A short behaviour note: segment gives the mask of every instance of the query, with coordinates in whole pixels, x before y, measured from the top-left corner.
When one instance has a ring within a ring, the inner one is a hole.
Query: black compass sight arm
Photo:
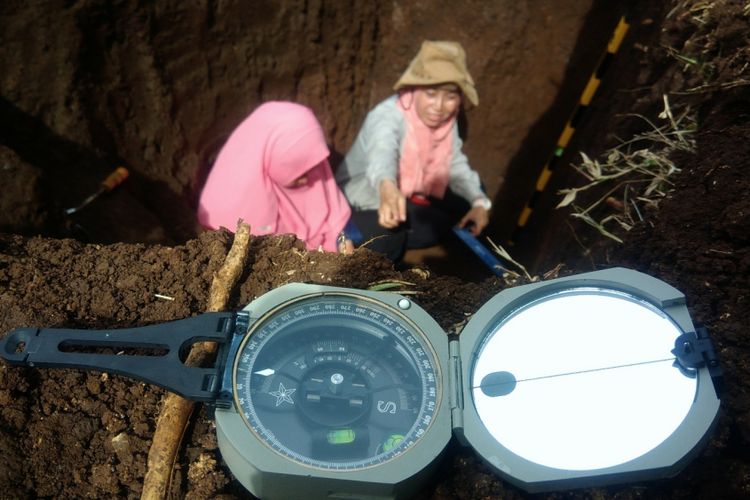
[[[12,331],[0,341],[0,357],[10,364],[16,366],[57,368],[90,369],[126,376],[159,386],[191,400],[209,402],[218,398],[229,342],[237,326],[238,314],[222,312],[218,313],[206,313],[190,318],[141,327],[110,330],[91,330],[44,328],[20,328]],[[215,366],[209,368],[185,366],[184,361],[191,345],[203,341],[212,341],[220,344]],[[105,349],[115,350],[115,354],[101,353]]]

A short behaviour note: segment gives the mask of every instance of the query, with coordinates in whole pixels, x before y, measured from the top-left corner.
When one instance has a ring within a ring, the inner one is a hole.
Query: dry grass
[[[688,108],[674,116],[666,94],[663,98],[664,110],[658,115],[664,124],[657,125],[642,115],[630,115],[645,121],[651,127],[648,131],[637,135],[606,152],[602,160],[593,159],[582,152],[582,163],[572,166],[588,181],[582,186],[559,190],[563,198],[556,208],[571,207],[571,216],[582,221],[595,228],[601,235],[621,243],[622,239],[615,234],[619,230],[629,231],[638,221],[643,220],[644,208],[657,208],[659,202],[666,194],[671,185],[670,178],[680,170],[669,157],[676,151],[694,151],[695,143],[691,137],[697,125]],[[582,192],[597,193],[598,198],[594,202],[583,206],[576,203]]]
[[[502,258],[517,268],[520,273],[518,272],[506,269],[502,276],[507,286],[512,286],[518,284],[519,279],[523,276],[528,282],[532,282],[540,280],[537,276],[532,277],[528,272],[524,266],[512,258],[507,250],[500,245],[496,243],[489,238],[487,240],[494,252],[498,254]]]
[[[413,287],[417,285],[411,282],[395,279],[388,280],[382,280],[374,282],[368,284],[367,291],[394,291],[402,295],[411,294],[416,294],[418,291],[403,289],[406,287]]]

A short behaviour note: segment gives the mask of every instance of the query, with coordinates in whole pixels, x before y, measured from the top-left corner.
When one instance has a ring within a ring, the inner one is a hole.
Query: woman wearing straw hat
[[[457,117],[464,99],[476,107],[478,99],[473,80],[467,70],[465,52],[459,43],[447,41],[424,41],[419,52],[394,87],[397,93],[384,100],[369,112],[355,141],[336,173],[336,179],[353,208],[352,219],[370,248],[385,254],[394,261],[400,260],[407,248],[423,248],[437,244],[453,225],[468,227],[476,236],[488,225],[491,202],[483,192],[478,174],[471,168],[462,150],[462,141],[458,134]]]

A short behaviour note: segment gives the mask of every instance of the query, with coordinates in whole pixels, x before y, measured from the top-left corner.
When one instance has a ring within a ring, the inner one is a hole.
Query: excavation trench
[[[488,235],[537,275],[564,263],[562,274],[615,266],[631,267],[663,279],[685,293],[694,320],[709,327],[722,359],[728,388],[722,402],[724,413],[705,451],[678,477],[660,482],[572,492],[570,498],[741,498],[750,488],[748,393],[747,284],[750,279],[748,181],[750,97],[746,86],[750,44],[746,7],[736,2],[673,2],[662,7],[650,2],[628,2],[630,27],[584,114],[575,117],[575,130],[540,194],[539,181],[602,58],[627,2],[563,1],[456,2],[289,2],[160,2],[145,6],[133,1],[32,3],[6,0],[0,8],[0,226],[0,335],[22,326],[99,329],[143,326],[197,315],[205,311],[211,282],[233,243],[231,232],[198,232],[194,215],[197,193],[213,157],[234,126],[261,102],[278,98],[299,101],[314,109],[331,144],[333,162],[345,153],[368,109],[385,97],[423,39],[455,39],[465,45],[481,104],[467,111],[465,150],[495,203]],[[139,497],[164,390],[114,375],[73,370],[12,369],[0,363],[0,491],[10,498]],[[382,280],[397,283],[449,333],[458,332],[473,312],[509,284],[493,276],[461,245],[421,257],[413,269],[397,273],[389,261],[367,251],[349,257],[307,251],[291,236],[252,238],[246,270],[226,306],[235,312],[262,294],[293,281],[364,289]],[[626,116],[634,113],[656,120],[667,93],[677,109],[692,108],[699,120],[694,152],[676,156],[681,172],[659,206],[617,246],[555,208],[558,189],[581,182],[569,165],[582,150],[596,156],[644,127]],[[247,498],[247,494],[223,464],[210,415],[203,408],[192,418],[175,464],[173,498]],[[526,494],[495,476],[474,453],[453,442],[443,457],[436,479],[420,495],[424,498],[524,498]],[[98,189],[102,180],[119,164],[128,168],[130,177],[74,214],[64,214]],[[674,51],[689,59],[703,57],[703,66],[675,62]]]
[[[495,203],[492,225],[486,234],[499,242],[515,236],[519,217],[535,192],[535,185],[622,13],[615,8],[581,0],[488,5],[482,1],[457,11],[438,1],[413,6],[358,3],[344,8],[335,5],[301,6],[294,2],[245,9],[240,3],[202,8],[179,6],[137,9],[128,3],[107,7],[60,8],[37,12],[30,6],[6,7],[0,18],[4,31],[8,72],[2,84],[3,154],[8,185],[19,187],[4,192],[0,229],[11,233],[75,238],[90,242],[181,243],[197,235],[194,213],[197,195],[213,158],[234,127],[263,100],[290,99],[307,104],[316,112],[330,141],[334,167],[350,145],[368,109],[386,96],[423,38],[445,38],[449,32],[465,46],[480,95],[480,106],[467,110],[464,130],[465,150]],[[131,175],[119,188],[75,212],[70,211],[98,189],[103,179],[117,166],[127,167]],[[442,249],[418,259],[442,272],[451,272]],[[482,266],[456,244],[446,252]],[[58,27],[35,39],[28,33],[54,21]],[[521,253],[534,252],[533,228],[522,238],[530,244]],[[47,73],[52,65],[58,69],[51,81]],[[461,27],[472,26],[471,37]],[[557,197],[550,189],[544,197]],[[549,217],[539,211],[534,218]]]

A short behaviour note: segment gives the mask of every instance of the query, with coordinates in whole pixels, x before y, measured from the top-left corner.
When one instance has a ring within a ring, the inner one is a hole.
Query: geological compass
[[[409,298],[395,294],[307,284],[288,284],[261,296],[236,313],[210,313],[158,325],[118,330],[16,329],[0,341],[0,355],[11,365],[92,369],[130,376],[213,406],[220,453],[231,472],[251,493],[262,498],[406,498],[422,489],[452,436],[469,446],[502,478],[531,493],[675,476],[702,449],[716,420],[719,407],[718,384],[720,373],[714,349],[704,329],[693,327],[682,292],[655,278],[629,269],[615,268],[506,289],[480,307],[457,338],[450,338],[430,316]],[[191,344],[202,340],[220,343],[217,361],[212,368],[187,367],[182,363]],[[111,355],[101,349],[125,350],[126,354]]]

